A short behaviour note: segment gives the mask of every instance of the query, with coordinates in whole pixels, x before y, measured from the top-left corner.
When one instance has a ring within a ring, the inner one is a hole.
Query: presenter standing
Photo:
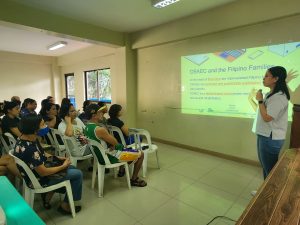
[[[249,100],[254,110],[257,111],[257,117],[254,123],[254,127],[253,131],[257,134],[257,145],[258,157],[262,167],[264,179],[266,178],[278,160],[279,153],[284,143],[285,138],[288,125],[288,104],[290,96],[286,82],[287,73],[285,68],[280,66],[276,66],[268,69],[263,79],[263,85],[271,90],[263,97],[262,90],[257,91],[256,94],[252,91],[249,96]],[[255,96],[256,102],[254,99]]]

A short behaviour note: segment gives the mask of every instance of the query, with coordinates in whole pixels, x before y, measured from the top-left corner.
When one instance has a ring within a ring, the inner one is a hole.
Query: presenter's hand
[[[291,69],[288,73],[287,75],[286,82],[287,83],[294,79],[298,77],[299,75],[298,71],[296,70]]]
[[[261,90],[258,90],[256,93],[256,100],[258,101],[262,101],[263,99],[263,95]]]

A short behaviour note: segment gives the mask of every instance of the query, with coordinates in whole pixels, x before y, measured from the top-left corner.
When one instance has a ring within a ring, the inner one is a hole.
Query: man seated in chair
[[[102,127],[98,125],[99,121],[101,121],[103,116],[103,112],[100,110],[100,106],[96,104],[92,104],[88,106],[86,111],[86,115],[89,121],[86,125],[85,133],[87,137],[88,137],[93,140],[100,142],[100,140],[104,140],[111,148],[114,148],[118,143],[118,142],[115,138],[115,137],[110,134],[109,133],[105,127]],[[141,154],[137,161],[135,162],[134,167],[133,174],[131,180],[131,185],[134,186],[143,187],[147,185],[147,183],[143,180],[137,177],[143,163],[144,155],[141,151]],[[110,155],[108,155],[108,157],[111,163],[117,163],[118,159]],[[119,170],[119,176],[124,175],[125,171],[123,166],[123,168],[120,168],[122,174],[121,175]]]

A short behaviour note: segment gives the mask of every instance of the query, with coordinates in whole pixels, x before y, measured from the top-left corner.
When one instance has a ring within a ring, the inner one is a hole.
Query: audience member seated
[[[2,130],[3,134],[7,132],[10,133],[17,139],[21,134],[18,128],[19,122],[20,121],[19,116],[20,110],[19,106],[17,102],[9,102],[5,101],[4,103],[4,107],[3,112],[4,110],[5,115],[2,120]],[[7,138],[4,134],[3,136],[6,141],[8,145],[9,143]]]
[[[51,96],[47,96],[46,100],[47,98],[49,102],[53,104],[55,104],[55,99]]]
[[[43,99],[41,102],[41,108],[44,108],[46,104],[50,103],[51,102],[47,99]]]
[[[22,134],[18,140],[14,150],[14,155],[26,163],[37,178],[42,186],[50,186],[65,180],[70,180],[74,201],[78,201],[81,200],[82,190],[82,172],[74,167],[70,165],[70,160],[67,158],[54,156],[54,158],[50,154],[46,153],[40,145],[38,139],[37,140],[38,135],[44,133],[45,124],[40,116],[29,114],[21,119],[20,124],[20,130]],[[67,196],[65,196],[64,200],[58,209],[58,211],[64,214],[71,214]],[[50,192],[45,195],[42,195],[44,208],[51,209],[50,201],[54,192]],[[18,166],[20,172],[29,187],[30,185],[30,181],[25,172],[22,168]],[[56,160],[57,163],[54,167],[54,164],[50,165],[46,161],[51,158]],[[81,206],[76,206],[74,211],[78,212],[81,210]]]
[[[57,115],[59,115],[60,111],[60,105],[59,104],[55,104],[57,112]]]
[[[91,104],[91,101],[89,100],[85,100],[83,103],[83,112],[78,116],[79,120],[80,118],[81,120],[84,124],[86,123],[88,119],[86,118],[85,113],[87,106]]]
[[[11,99],[12,102],[17,102],[20,107],[21,105],[21,101],[19,96],[12,96]]]
[[[4,102],[0,102],[0,118],[3,119],[1,118],[5,115],[4,110]]]
[[[71,104],[71,103],[70,99],[66,98],[63,98],[61,104],[61,108],[64,104],[65,105]]]
[[[87,139],[84,135],[84,132],[85,126],[82,121],[78,118],[77,117],[77,112],[72,104],[65,104],[61,106],[60,113],[60,117],[62,120],[58,127],[58,130],[63,134],[70,137],[75,137],[78,147],[71,152],[72,156],[81,156],[91,154],[89,147],[87,145]]]
[[[45,122],[49,128],[53,128],[58,129],[58,125],[60,124],[61,120],[58,116],[56,105],[52,103],[48,102],[42,107],[39,114],[40,114]]]
[[[102,111],[103,115],[103,117],[101,121],[100,120],[100,125],[102,125],[106,127],[107,125],[107,120],[104,115],[108,112],[108,108],[105,102],[100,101],[101,102],[98,102],[99,107],[100,105],[100,111]]]
[[[117,104],[113,104],[110,108],[109,110],[109,114],[110,118],[107,121],[108,124],[120,128],[122,132],[127,145],[134,143],[134,138],[133,136],[129,136],[129,130],[127,126],[125,125],[123,121],[119,119],[122,115],[123,113],[122,106]],[[121,140],[119,136],[117,135],[115,135],[115,136],[119,143],[121,143]]]
[[[86,125],[85,133],[87,137],[88,137],[93,140],[100,142],[100,140],[104,140],[112,149],[115,149],[115,147],[118,143],[118,142],[114,136],[110,135],[106,128],[105,127],[101,127],[97,125],[103,118],[103,113],[100,109],[100,107],[96,104],[92,104],[88,106],[86,112],[88,119],[89,117],[89,121]],[[143,162],[144,156],[143,152],[140,152],[140,156],[134,164],[134,169],[131,180],[131,185],[134,186],[143,187],[147,185],[147,183],[143,180],[138,177],[138,174],[141,168]],[[117,163],[118,159],[108,154],[108,157],[111,163]],[[125,171],[124,167],[121,167],[119,172],[119,176],[124,176]]]
[[[26,98],[23,103],[21,109],[21,115],[19,116],[23,117],[29,114],[37,115],[37,112],[36,114],[35,110],[37,106],[37,104],[35,100],[30,98]]]
[[[8,155],[2,155],[0,158],[0,176],[7,176],[11,183],[14,183],[15,177],[21,177],[21,176],[14,160],[11,156],[7,154]]]

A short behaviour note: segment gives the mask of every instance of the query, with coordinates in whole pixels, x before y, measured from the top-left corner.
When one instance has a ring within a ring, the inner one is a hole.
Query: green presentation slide
[[[202,54],[185,56],[181,56],[181,112],[187,114],[193,114],[213,116],[248,118],[254,118],[256,114],[253,110],[248,100],[249,93],[254,89],[262,89],[264,95],[270,90],[263,86],[262,82],[267,69],[273,66],[284,66],[288,72],[287,81],[291,97],[289,112],[289,120],[291,119],[292,111],[292,106],[295,102],[295,96],[300,96],[300,42],[293,42],[291,43],[286,43],[253,48],[249,48]]]

